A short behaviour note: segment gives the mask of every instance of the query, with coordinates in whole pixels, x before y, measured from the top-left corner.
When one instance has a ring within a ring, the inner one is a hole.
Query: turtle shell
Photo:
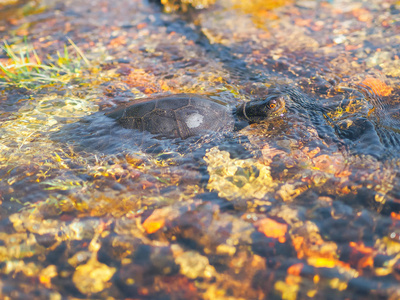
[[[188,137],[204,135],[211,132],[224,132],[233,131],[234,127],[234,117],[230,108],[207,97],[194,94],[179,94],[141,100],[131,105],[119,108],[107,114],[107,116],[116,119],[119,124],[125,128],[149,132],[159,137],[188,139]]]

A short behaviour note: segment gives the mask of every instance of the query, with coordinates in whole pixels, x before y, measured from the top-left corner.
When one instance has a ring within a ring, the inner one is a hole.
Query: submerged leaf
[[[238,197],[245,199],[253,199],[251,198],[262,199],[265,195],[265,194],[273,190],[276,185],[273,181],[271,176],[269,167],[257,161],[250,159],[245,160],[237,159],[230,159],[229,153],[225,151],[220,151],[216,146],[208,151],[204,159],[208,165],[207,169],[210,175],[208,186],[208,189],[212,190],[213,189],[218,191],[220,197],[223,197],[232,200]]]
[[[77,267],[72,279],[76,287],[81,293],[85,294],[89,294],[96,293],[100,292],[110,285],[108,282],[114,274],[116,270],[116,268],[109,267],[105,264],[101,263],[93,256],[87,264],[81,265]]]
[[[256,222],[255,224],[258,230],[259,231],[263,233],[268,237],[273,238],[277,238],[281,243],[285,242],[285,237],[288,227],[286,224],[283,224],[276,221],[272,219],[266,218]]]
[[[362,83],[370,88],[379,96],[388,96],[392,94],[393,88],[389,86],[384,82],[376,78],[368,77]]]

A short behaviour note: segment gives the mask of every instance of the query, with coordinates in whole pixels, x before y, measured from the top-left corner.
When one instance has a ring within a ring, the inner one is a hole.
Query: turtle
[[[201,136],[212,133],[222,133],[236,131],[241,129],[250,124],[262,121],[274,115],[281,115],[285,112],[286,95],[273,95],[261,100],[255,100],[246,102],[232,109],[222,102],[204,95],[192,94],[176,94],[174,95],[162,96],[151,98],[143,99],[133,104],[117,108],[106,115],[117,120],[120,125],[125,128],[149,132],[159,138],[165,138],[172,139],[179,138],[184,140],[190,137]]]

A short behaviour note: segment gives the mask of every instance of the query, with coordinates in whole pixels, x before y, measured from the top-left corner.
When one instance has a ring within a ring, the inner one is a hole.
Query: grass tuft
[[[45,83],[58,82],[65,83],[69,82],[71,78],[82,74],[82,70],[90,68],[91,64],[83,52],[72,40],[68,39],[73,51],[71,54],[68,46],[64,44],[64,49],[63,53],[57,52],[56,58],[48,55],[45,63],[40,57],[32,45],[28,44],[25,39],[25,43],[18,53],[14,51],[12,46],[5,41],[1,47],[8,58],[0,60],[0,85],[11,85],[21,87],[34,87]]]

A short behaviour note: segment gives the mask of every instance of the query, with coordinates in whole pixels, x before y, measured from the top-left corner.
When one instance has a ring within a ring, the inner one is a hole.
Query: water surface
[[[395,299],[400,298],[399,125],[399,44],[400,5],[395,1],[248,1],[220,0],[206,9],[166,14],[157,3],[142,1],[71,1],[36,2],[27,13],[25,2],[0,8],[14,14],[0,21],[0,35],[18,52],[25,36],[43,60],[62,51],[70,38],[96,67],[88,68],[72,78],[31,85],[6,85],[0,72],[0,209],[1,295],[15,299],[108,298],[121,299]],[[207,95],[233,108],[245,102],[285,94],[288,100],[284,114],[225,135],[216,135],[198,140],[154,140],[151,135],[122,128],[103,114],[115,107],[146,97],[175,93],[195,93]],[[1,64],[10,63],[4,50],[0,55]]]

